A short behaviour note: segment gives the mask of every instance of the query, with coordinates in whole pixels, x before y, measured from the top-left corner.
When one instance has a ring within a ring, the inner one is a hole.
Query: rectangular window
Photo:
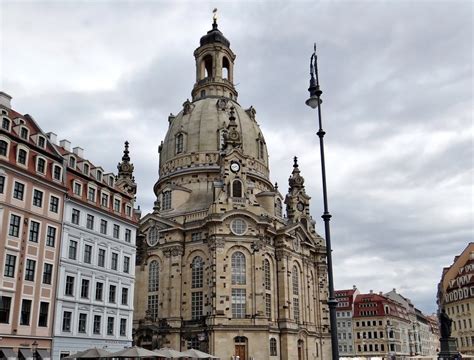
[[[120,212],[121,202],[119,199],[114,199],[114,211],[119,212]]]
[[[27,259],[26,261],[25,276],[25,280],[28,281],[34,281],[35,275],[36,260]]]
[[[121,318],[120,323],[120,336],[126,336],[127,319],[125,318]]]
[[[103,286],[104,284],[100,282],[97,282],[96,285],[95,296],[95,300],[98,301],[102,301],[103,299]]]
[[[38,327],[47,327],[48,321],[49,307],[49,303],[45,302],[40,302],[39,316],[38,321]]]
[[[125,273],[129,273],[130,267],[130,257],[126,256],[124,256],[123,263],[123,272]]]
[[[65,311],[63,314],[63,318],[62,331],[65,332],[70,332],[71,330],[71,326],[72,312],[68,311]]]
[[[21,126],[20,133],[20,137],[24,139],[27,139],[28,137],[28,130],[26,128],[22,127]]]
[[[81,290],[81,298],[88,298],[89,296],[89,287],[90,281],[87,279],[82,279]]]
[[[265,294],[265,309],[266,317],[270,319],[272,318],[272,314],[271,307],[272,309],[271,302],[271,294],[267,294],[269,293]]]
[[[77,256],[77,241],[71,240],[70,239],[69,246],[69,259],[76,260]]]
[[[27,152],[23,149],[19,149],[18,152],[18,163],[21,164],[26,165],[27,156]]]
[[[54,247],[55,245],[56,232],[56,228],[50,226],[49,225],[47,229],[46,244],[47,246]]]
[[[9,231],[9,235],[15,237],[19,237],[19,233],[21,220],[21,217],[16,215],[12,214],[10,220]]]
[[[101,332],[101,316],[99,315],[94,315],[93,329],[93,333],[96,334],[100,334]]]
[[[125,241],[129,243],[131,242],[131,231],[130,229],[126,229],[125,232]]]
[[[151,318],[154,322],[158,317],[158,310],[159,304],[158,299],[158,295],[149,295],[148,298],[148,310]]]
[[[114,224],[113,227],[113,237],[117,239],[120,237],[120,226],[116,224]]]
[[[11,297],[1,296],[0,299],[0,323],[8,324],[9,322],[10,313],[11,305]]]
[[[118,268],[118,254],[116,253],[112,253],[111,260],[111,269],[113,270],[117,270]]]
[[[65,295],[72,296],[74,295],[74,277],[70,276],[67,276],[66,278],[65,291]]]
[[[72,213],[71,222],[74,224],[78,225],[80,220],[80,211],[76,209],[72,209]]]
[[[296,322],[299,322],[300,318],[299,298],[295,297],[293,299],[293,304],[294,318]]]
[[[201,232],[196,232],[191,234],[191,240],[192,242],[201,241],[202,237]]]
[[[24,184],[20,183],[15,181],[14,185],[13,198],[20,200],[23,200],[24,194]]]
[[[107,322],[107,335],[113,335],[114,333],[114,318],[112,317],[108,317]]]
[[[82,185],[79,183],[75,182],[74,185],[74,194],[80,196],[81,196],[82,192]]]
[[[20,325],[29,325],[30,323],[31,307],[32,301],[30,300],[23,299],[22,302],[21,312],[20,321]]]
[[[192,319],[198,319],[202,317],[203,309],[203,294],[200,290],[199,292],[192,292],[191,295],[191,303]]]
[[[132,207],[128,205],[126,207],[126,215],[130,217],[132,213]]]
[[[40,223],[39,223],[35,221],[30,221],[30,222],[29,241],[37,243],[38,241],[39,235]]]
[[[61,167],[56,165],[54,165],[53,176],[54,179],[60,181],[61,179]]]
[[[78,331],[80,333],[84,333],[86,332],[87,314],[81,313],[79,314]]]
[[[92,254],[92,246],[90,245],[85,245],[84,250],[84,260],[83,258],[84,263],[91,264]]]
[[[16,256],[9,254],[7,254],[5,260],[4,276],[13,278],[15,276]]]
[[[116,286],[114,285],[110,285],[109,290],[109,303],[115,303],[116,301]]]
[[[34,188],[33,197],[33,205],[37,207],[42,207],[43,193],[42,191],[35,189]]]
[[[105,234],[106,236],[107,232],[107,221],[102,219],[101,222],[100,228],[100,232],[101,234]]]
[[[50,201],[50,211],[56,213],[58,213],[59,203],[59,198],[54,196],[51,196]]]
[[[44,159],[40,158],[38,158],[37,163],[37,172],[44,174],[45,172],[46,163]]]
[[[122,288],[121,300],[121,304],[124,305],[128,305],[128,288]]]
[[[246,312],[246,290],[244,289],[232,289],[232,317],[235,318],[245,318]]]
[[[87,216],[86,227],[91,230],[95,229],[94,228],[94,216],[90,214],[87,214]]]
[[[98,266],[103,267],[105,266],[105,258],[106,250],[104,249],[99,249],[98,256]]]
[[[0,194],[3,194],[4,193],[5,183],[5,176],[0,176]]]
[[[88,200],[94,202],[95,200],[96,189],[89,187],[88,190]]]
[[[46,284],[51,284],[52,281],[53,265],[48,263],[44,263],[43,278],[43,283]]]
[[[102,193],[101,196],[101,205],[104,207],[108,207],[109,203],[109,195],[105,193]]]

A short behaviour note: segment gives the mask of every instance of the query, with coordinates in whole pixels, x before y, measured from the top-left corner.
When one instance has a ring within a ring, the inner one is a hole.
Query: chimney
[[[52,144],[57,145],[57,136],[56,134],[52,132],[48,132],[46,135]]]
[[[396,288],[393,288],[392,290],[395,294],[396,292]]]
[[[383,292],[381,290],[379,293],[380,296],[383,296]]]
[[[356,290],[357,289],[356,285],[353,285],[353,290]]]
[[[73,153],[77,155],[78,157],[83,158],[84,150],[83,148],[77,146],[73,148]]]
[[[71,142],[65,139],[64,139],[60,141],[60,146],[64,148],[65,150],[70,151],[70,148]]]
[[[4,92],[1,92],[0,90],[0,105],[1,105],[7,108],[11,109],[11,101],[12,97]]]
[[[373,290],[370,290],[370,294],[373,294]]]

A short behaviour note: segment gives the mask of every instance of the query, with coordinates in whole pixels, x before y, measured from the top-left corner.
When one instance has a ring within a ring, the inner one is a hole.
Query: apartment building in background
[[[353,321],[352,321],[354,306],[354,301],[359,292],[355,285],[352,289],[340,290],[335,291],[335,296],[338,302],[336,310],[337,326],[338,336],[339,354],[342,356],[354,356],[355,354],[353,331]]]
[[[93,164],[85,158],[83,149],[77,146],[72,149],[69,141],[63,139],[56,147],[65,159],[67,164],[66,180],[67,188],[67,199],[65,203],[63,236],[60,256],[59,281],[54,331],[53,356],[57,359],[91,347],[105,348],[110,351],[117,351],[132,344],[133,297],[134,291],[135,257],[135,241],[138,215],[134,208],[134,202],[136,187],[133,176],[133,166],[130,161],[127,141],[122,159],[118,166],[118,177],[111,173],[105,173],[101,167]]]
[[[0,92],[0,225],[0,358],[49,359],[52,341],[56,290],[59,284],[57,276],[64,202],[66,193],[64,177],[63,157],[31,116],[20,114],[11,108],[11,96]]]

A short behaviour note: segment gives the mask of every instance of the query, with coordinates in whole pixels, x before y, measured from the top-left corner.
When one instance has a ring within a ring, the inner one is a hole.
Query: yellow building
[[[456,338],[458,348],[461,353],[474,354],[474,329],[473,327],[474,319],[473,315],[474,311],[474,243],[471,241],[460,255],[455,257],[452,265],[443,269],[442,277],[438,287],[438,304],[440,308],[444,308],[449,317],[453,320],[452,329],[452,337]]]
[[[325,241],[316,232],[309,210],[310,197],[305,193],[304,182],[295,157],[288,190],[285,198],[270,180],[267,148],[252,106],[244,110],[238,102],[233,76],[235,54],[214,20],[213,28],[200,39],[200,46],[195,50],[196,76],[191,101],[185,101],[179,114],[169,116],[169,129],[160,147],[159,178],[153,189],[157,198],[153,212],[142,218],[138,242],[135,296],[134,340],[137,345],[150,348],[168,346],[181,350],[193,347],[209,352],[223,359],[239,356],[240,360],[257,359],[328,359],[330,351],[329,320],[327,304],[327,274]],[[286,203],[286,217],[283,209]]]

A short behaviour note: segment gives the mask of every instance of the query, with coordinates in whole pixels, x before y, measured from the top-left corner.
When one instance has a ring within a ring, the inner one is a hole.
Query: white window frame
[[[54,181],[58,182],[62,182],[63,172],[63,167],[58,164],[55,163],[51,165],[51,176],[53,180]],[[59,179],[56,179],[54,173],[55,168],[59,168],[60,170],[60,172]]]
[[[73,181],[73,186],[72,191],[75,196],[77,196],[82,197],[83,189],[84,184],[81,182],[75,179]],[[75,191],[76,184],[79,184],[81,189],[80,194],[77,194]]]
[[[33,187],[31,193],[31,205],[37,208],[43,209],[44,208],[45,200],[46,197],[45,194],[46,193],[45,190],[39,188]],[[34,205],[34,200],[35,190],[36,190],[42,193],[43,195],[42,194],[41,206]],[[48,204],[49,206],[49,203]]]
[[[114,195],[113,198],[113,211],[116,213],[121,213],[122,205],[123,201],[121,197],[116,195]],[[116,210],[115,205],[116,200],[119,200],[120,202],[119,210],[118,211]]]
[[[46,159],[42,156],[37,155],[35,160],[35,167],[36,173],[43,174],[41,175],[46,175],[48,167],[48,163]],[[40,159],[44,160],[45,164],[44,167],[44,171],[42,172],[38,170],[38,164]]]
[[[38,135],[37,138],[37,146],[44,149],[45,148],[46,148],[47,141],[45,137],[41,135]],[[41,146],[40,143],[40,139],[43,139],[44,141],[44,146]]]
[[[19,166],[26,168],[28,167],[29,154],[29,150],[28,147],[24,146],[25,145],[18,144],[16,154],[16,164]],[[18,161],[19,157],[19,154],[20,150],[24,150],[26,151],[26,155],[25,164],[23,164]]]
[[[11,143],[10,139],[4,136],[0,136],[0,140],[2,140],[6,142],[7,144],[7,151],[6,155],[0,155],[0,158],[3,158],[8,159],[10,154],[11,147]]]
[[[22,125],[21,125],[18,130],[18,135],[20,138],[28,141],[30,136],[30,132],[28,128],[26,126]],[[22,132],[22,129],[25,129],[27,132],[27,134],[26,138],[25,138],[21,136]]]
[[[97,199],[98,189],[96,185],[92,183],[88,183],[87,190],[87,197],[86,195],[87,201],[96,203]],[[89,197],[89,193],[90,189],[94,189],[94,199],[90,199]]]

